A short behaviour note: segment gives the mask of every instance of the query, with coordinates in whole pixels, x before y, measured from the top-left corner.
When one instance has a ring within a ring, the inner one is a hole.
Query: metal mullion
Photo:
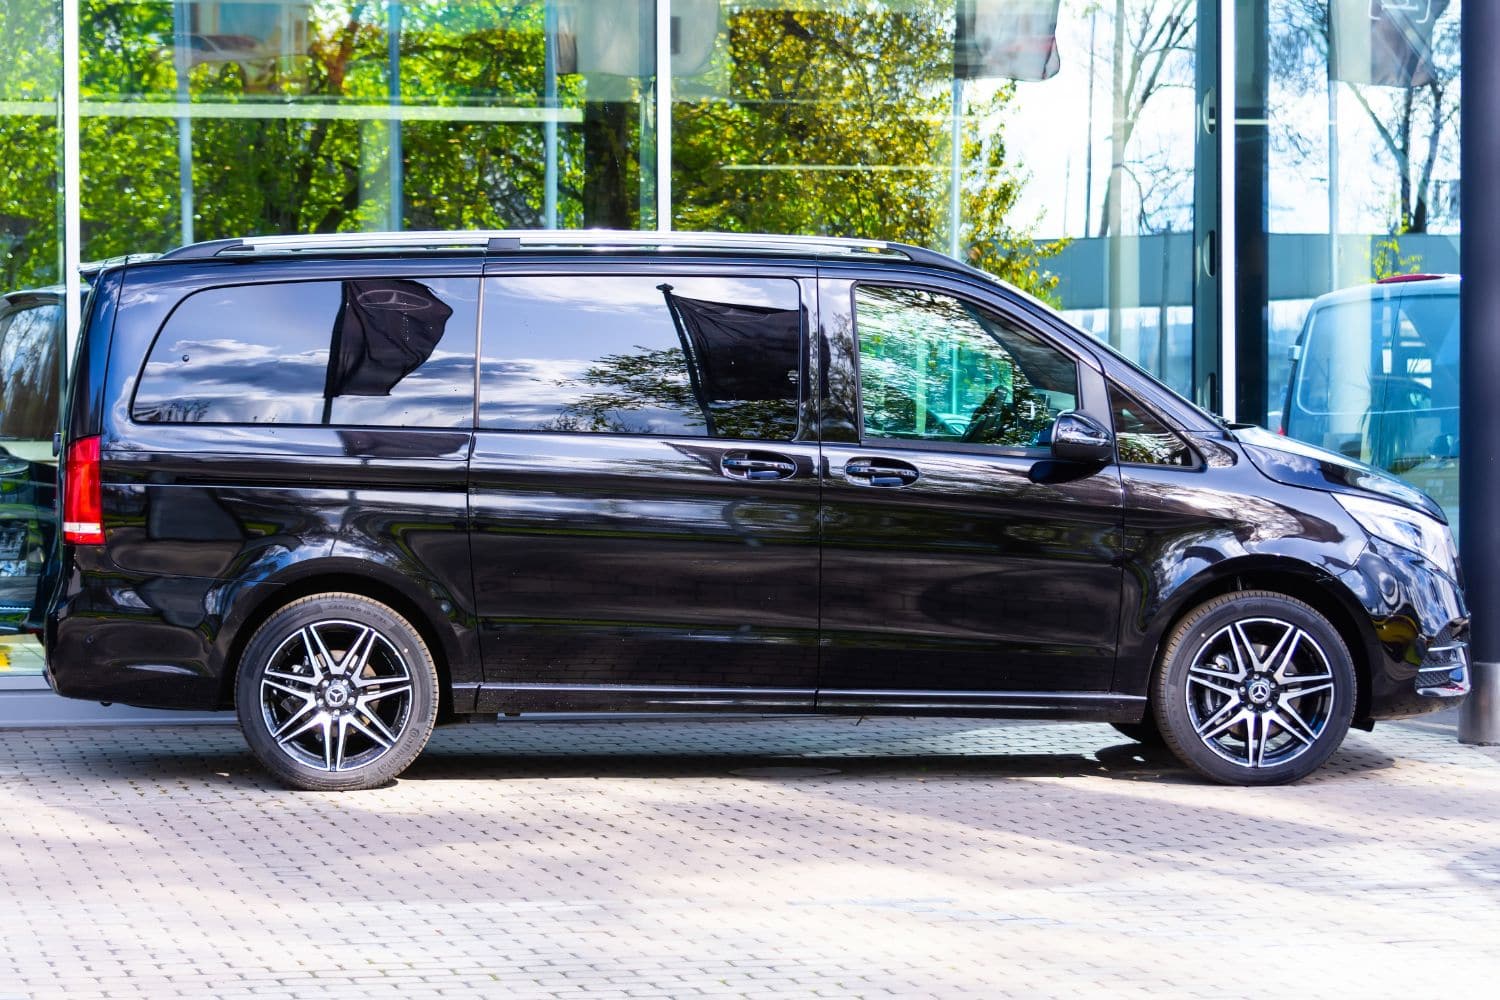
[[[656,140],[657,231],[672,230],[672,213],[671,156],[672,152],[671,57],[671,0],[656,0],[655,36],[656,106],[657,131]]]
[[[62,85],[60,124],[63,134],[63,282],[65,289],[66,358],[71,359],[75,352],[81,318],[81,181],[79,124],[80,94],[79,76],[80,64],[80,0],[62,0],[63,27],[62,42]]]

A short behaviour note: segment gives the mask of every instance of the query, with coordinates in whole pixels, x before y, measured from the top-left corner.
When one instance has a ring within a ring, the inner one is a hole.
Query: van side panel
[[[70,548],[71,571],[51,617],[56,647],[49,659],[54,686],[63,694],[153,707],[222,709],[238,638],[264,611],[318,579],[331,581],[324,589],[359,590],[364,582],[404,595],[437,634],[436,649],[453,683],[473,687],[479,681],[467,540],[467,467],[472,435],[472,375],[448,411],[462,411],[461,426],[434,428],[362,424],[198,423],[182,418],[143,420],[132,409],[139,374],[165,321],[193,293],[245,283],[321,279],[345,289],[376,286],[375,305],[397,298],[408,279],[471,280],[477,302],[478,260],[297,262],[295,272],[282,264],[198,263],[128,273],[102,398],[108,401],[100,419],[105,545]],[[473,372],[474,313],[457,311],[441,342]],[[208,349],[203,349],[203,391],[231,383]],[[353,394],[350,408],[378,415],[387,403],[367,387]],[[297,359],[291,356],[268,368],[290,375]],[[263,388],[270,406],[280,390],[272,383]],[[192,351],[183,351],[183,365],[200,360]]]

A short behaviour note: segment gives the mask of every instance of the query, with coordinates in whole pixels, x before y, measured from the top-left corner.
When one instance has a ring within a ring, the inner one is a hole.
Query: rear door
[[[809,289],[795,271],[756,274],[617,266],[591,274],[491,264],[484,285],[478,430],[470,474],[473,561],[488,710],[702,706],[810,709],[816,682],[819,488],[814,423],[807,400]]]
[[[1110,425],[1104,382],[1091,360],[1073,353],[1032,326],[968,295],[936,286],[824,279],[819,289],[829,373],[824,428],[823,656],[818,708],[843,711],[872,707],[944,710],[961,707],[1017,709],[1104,704],[1111,684],[1119,618],[1121,489],[1117,465],[1083,467],[1050,459],[1050,427],[1060,411],[1083,410]]]

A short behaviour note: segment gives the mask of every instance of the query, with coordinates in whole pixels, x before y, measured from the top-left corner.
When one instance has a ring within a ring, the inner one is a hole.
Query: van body
[[[560,711],[805,712],[1043,718],[1109,722],[1136,738],[1161,741],[1210,779],[1250,784],[1296,780],[1328,758],[1351,726],[1443,708],[1468,691],[1467,621],[1454,548],[1439,507],[1420,492],[1356,460],[1218,421],[1026,295],[933,251],[878,242],[704,234],[498,232],[222,240],[103,270],[87,309],[64,425],[62,569],[46,620],[48,677],[63,695],[161,708],[237,710],[249,745],[279,780],[303,788],[368,788],[405,769],[440,719]]]

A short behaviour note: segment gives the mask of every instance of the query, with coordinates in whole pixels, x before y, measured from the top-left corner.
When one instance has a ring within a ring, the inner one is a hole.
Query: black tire
[[[306,790],[351,790],[383,786],[404,771],[424,748],[434,726],[438,704],[438,678],[432,657],[420,635],[404,617],[377,601],[350,593],[328,593],[301,598],[276,611],[256,631],[241,657],[236,682],[236,710],[248,746],[275,779],[288,787]]]
[[[1322,765],[1344,740],[1352,717],[1356,691],[1354,664],[1338,631],[1312,607],[1289,596],[1267,591],[1241,591],[1214,598],[1190,612],[1167,636],[1153,680],[1152,705],[1167,747],[1190,768],[1219,783],[1246,785],[1273,785],[1297,781]]]

